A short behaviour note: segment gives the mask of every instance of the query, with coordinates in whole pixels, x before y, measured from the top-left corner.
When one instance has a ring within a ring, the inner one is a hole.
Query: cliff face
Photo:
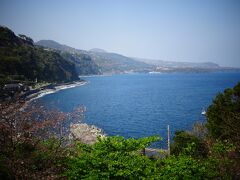
[[[9,29],[5,27],[0,27],[0,70],[1,78],[20,79],[33,81],[37,78],[39,81],[58,82],[64,82],[71,81],[79,79],[74,64],[64,59],[59,53],[47,50],[43,48],[35,46],[32,39],[24,35],[17,36]]]

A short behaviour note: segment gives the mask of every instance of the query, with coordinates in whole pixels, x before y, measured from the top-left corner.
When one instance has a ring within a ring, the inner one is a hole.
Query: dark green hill
[[[22,35],[16,36],[11,30],[6,27],[1,26],[0,29],[0,73],[2,78],[18,79],[19,76],[21,79],[33,81],[37,78],[39,81],[58,82],[64,82],[71,81],[79,79],[75,69],[75,65],[70,62],[65,60],[59,53],[52,51],[47,50],[43,48],[33,45],[33,40],[26,36]]]

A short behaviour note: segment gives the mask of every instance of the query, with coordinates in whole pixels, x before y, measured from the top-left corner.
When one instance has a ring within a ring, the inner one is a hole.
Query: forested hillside
[[[52,51],[58,51],[64,59],[71,62],[75,64],[78,75],[96,75],[101,74],[101,71],[99,67],[92,59],[88,54],[87,51],[79,50],[66,45],[63,45],[52,40],[42,40],[35,43],[36,45],[47,48]]]
[[[18,80],[25,80],[34,81],[36,78],[38,81],[59,82],[64,82],[71,81],[79,79],[75,69],[75,65],[70,62],[65,60],[59,53],[47,50],[43,48],[35,46],[32,39],[24,35],[16,36],[11,30],[6,27],[0,27],[0,68],[1,80],[4,81],[13,79]]]

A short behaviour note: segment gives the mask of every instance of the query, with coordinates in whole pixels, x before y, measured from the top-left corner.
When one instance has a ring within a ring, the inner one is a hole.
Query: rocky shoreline
[[[70,130],[69,139],[72,140],[78,140],[85,144],[94,144],[96,141],[97,143],[98,137],[101,138],[102,138],[106,137],[106,133],[105,135],[102,130],[93,125],[89,125],[85,123],[79,123],[75,124],[71,124],[70,126]]]

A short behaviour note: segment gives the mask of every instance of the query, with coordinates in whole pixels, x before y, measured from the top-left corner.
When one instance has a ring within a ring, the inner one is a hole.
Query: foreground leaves
[[[118,137],[109,137],[101,140],[93,146],[85,146],[78,144],[78,149],[79,155],[71,158],[68,163],[68,169],[65,174],[68,178],[73,179],[139,179],[137,178],[147,179],[156,177],[159,171],[158,164],[156,160],[150,160],[148,157],[141,155],[140,150],[146,147],[152,142],[156,141],[161,139],[159,137],[155,137],[142,138],[137,140],[132,138],[130,139],[126,139],[116,136]]]

